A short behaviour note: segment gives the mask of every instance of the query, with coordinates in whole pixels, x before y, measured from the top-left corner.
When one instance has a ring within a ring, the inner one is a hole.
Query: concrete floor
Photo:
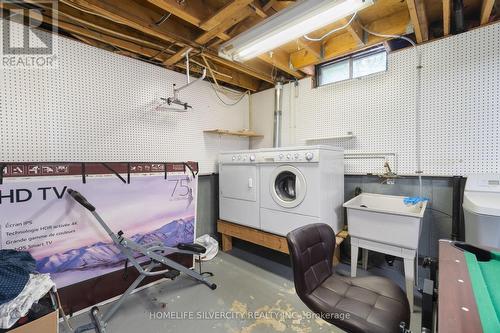
[[[139,332],[143,333],[156,332],[225,332],[229,333],[272,332],[294,332],[298,333],[321,332],[343,332],[324,321],[315,317],[304,305],[295,293],[291,269],[288,263],[288,256],[247,244],[243,244],[228,253],[219,253],[215,259],[204,264],[204,271],[212,271],[215,275],[212,279],[219,287],[214,291],[182,275],[174,281],[165,281],[132,295],[112,319],[108,326],[108,332]],[[88,313],[84,313],[71,319],[71,323],[74,328],[89,321]],[[420,313],[416,312],[412,317],[412,331],[418,333],[420,325]],[[61,332],[69,331],[61,323]],[[105,311],[110,305],[101,306],[101,311]],[[361,275],[370,273],[359,270]],[[340,264],[340,270],[347,268]],[[252,319],[249,314],[254,314]]]

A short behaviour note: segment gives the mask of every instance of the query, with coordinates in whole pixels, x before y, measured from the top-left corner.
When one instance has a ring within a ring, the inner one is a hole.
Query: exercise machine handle
[[[90,203],[87,200],[84,196],[77,191],[76,191],[72,189],[68,189],[68,193],[79,203],[87,209],[92,212],[96,211],[95,210],[95,207]]]

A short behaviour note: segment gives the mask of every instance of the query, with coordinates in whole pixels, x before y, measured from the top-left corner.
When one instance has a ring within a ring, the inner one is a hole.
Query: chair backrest
[[[314,290],[327,278],[332,275],[332,263],[335,244],[335,234],[331,227],[325,224],[312,224],[293,230],[287,235],[287,239],[292,265],[294,276],[295,289],[299,297],[308,295]]]

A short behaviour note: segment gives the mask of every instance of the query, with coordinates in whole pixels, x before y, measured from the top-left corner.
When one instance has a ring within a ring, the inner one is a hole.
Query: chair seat
[[[202,254],[206,252],[206,248],[203,246],[199,244],[195,243],[180,243],[176,245],[178,249],[183,250],[190,251],[195,253]]]
[[[303,300],[309,307],[322,315],[323,319],[344,330],[351,333],[396,333],[400,332],[399,326],[401,322],[410,323],[410,312],[407,297],[395,283],[386,278],[374,276],[367,277],[349,278],[336,275],[331,275],[308,295],[303,296]]]

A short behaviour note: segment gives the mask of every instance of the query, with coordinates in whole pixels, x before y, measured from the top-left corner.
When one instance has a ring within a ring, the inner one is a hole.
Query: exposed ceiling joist
[[[251,7],[255,12],[258,16],[264,19],[268,17],[268,15],[261,6],[258,0],[254,0],[253,3],[250,4]]]
[[[427,15],[424,0],[406,0],[412,23],[414,27],[416,38],[418,43],[424,42],[429,39],[429,28]]]
[[[269,53],[266,53],[258,57],[262,60],[289,74],[298,79],[305,76],[298,71],[291,67],[290,59],[290,55],[286,52],[279,49],[277,49]]]
[[[491,15],[492,13],[493,8],[495,4],[495,0],[483,0],[482,2],[481,11],[480,24],[483,25],[488,23]]]
[[[210,41],[212,39],[218,34],[227,30],[236,24],[240,22],[254,13],[254,11],[250,7],[246,6],[241,8],[238,12],[224,20],[218,25],[203,34],[196,39],[196,42],[203,45]],[[229,36],[226,40],[230,38]]]
[[[205,50],[203,53],[203,55],[213,61],[230,68],[236,70],[240,71],[249,75],[260,79],[267,82],[274,84],[275,82],[270,73],[266,73],[260,70],[257,70],[244,64],[240,64],[217,56],[209,51]]]
[[[115,52],[129,56],[134,55],[133,57],[142,56],[146,59],[164,61],[169,57],[168,53],[173,51],[162,52],[161,50],[146,47],[118,38],[94,31],[78,25],[77,22],[69,22],[59,17],[56,26],[60,29],[66,31],[76,38],[90,45],[95,46],[99,44],[111,45]],[[236,86],[244,88],[251,91],[257,91],[260,86],[259,80],[244,74],[219,67],[215,70],[222,74],[213,74],[218,81],[227,83]],[[42,17],[45,23],[50,24],[56,22],[46,15]],[[18,7],[11,5],[5,5],[0,3],[2,8],[14,9]],[[176,67],[185,69],[185,65],[182,64]],[[32,15],[36,15],[32,11],[24,11]],[[38,19],[40,16],[33,16],[32,19]]]
[[[403,10],[379,19],[368,24],[367,23],[367,28],[372,31],[384,34],[405,34],[410,18],[407,10]],[[323,47],[324,58],[325,60],[334,59],[348,54],[355,51],[360,50],[359,46],[349,33],[346,32],[326,41]],[[308,54],[304,49],[291,54],[291,62],[294,67],[302,69],[305,67],[317,64],[319,61],[312,54]],[[386,39],[370,35],[369,34],[365,47],[368,47],[382,42]]]
[[[266,12],[270,9],[271,9],[273,5],[278,1],[276,0],[270,0],[266,3],[267,4],[263,6],[263,10]]]
[[[138,31],[119,24],[107,19],[78,10],[74,7],[72,7],[60,2],[57,7],[57,16],[64,19],[69,19],[75,22],[75,24],[80,24],[93,30],[134,42],[151,48],[159,48],[166,47],[161,45],[162,41],[154,40],[147,35]],[[28,0],[27,2],[31,3],[51,11],[53,8],[44,4],[43,2]]]
[[[214,67],[211,71],[207,71],[206,74],[209,77],[213,79],[215,78],[218,82],[223,82],[249,90],[252,92],[254,92],[258,90],[260,86],[260,81],[256,79],[246,76],[241,73],[228,70],[227,68],[221,67]],[[202,73],[201,67],[191,66],[190,71],[200,74]],[[181,62],[175,65],[177,67],[185,70],[186,68],[185,64]],[[198,62],[202,65],[202,60]]]
[[[148,0],[149,2],[166,11],[190,23],[195,26],[200,28],[203,21],[207,12],[207,8],[202,2],[198,1],[192,1],[186,2],[182,5],[176,0]],[[224,40],[228,40],[230,38],[226,33],[221,33],[217,36]]]
[[[348,19],[345,18],[339,21],[343,25],[347,25],[346,29],[351,35],[358,45],[363,46],[365,45],[364,34],[364,32],[362,28],[358,18],[356,18],[350,23],[352,24],[348,24]]]
[[[201,23],[200,28],[206,31],[209,31],[213,29],[218,25],[230,18],[245,7],[247,7],[254,0],[234,0],[231,1],[214,15],[205,21]]]
[[[452,4],[452,0],[443,0],[443,34],[444,36],[448,36],[450,34],[451,30],[451,16]]]
[[[233,15],[217,26],[197,37],[194,41],[198,44],[204,45],[216,36],[220,37],[223,32],[254,13],[254,12],[250,7],[245,5],[234,15]],[[240,64],[232,63],[231,68],[268,82],[273,83],[271,75],[262,72],[249,66],[244,66]],[[186,51],[191,47],[186,46],[185,47],[165,61],[164,64],[167,66],[171,66],[177,63],[183,58]],[[166,6],[166,1],[162,0],[149,0],[156,5]],[[216,14],[221,18],[221,13],[224,14],[224,10],[231,12],[235,8],[229,8],[226,6]],[[197,16],[195,19],[191,18],[192,21],[201,22],[203,19]],[[185,16],[178,7],[176,13],[180,16]],[[221,61],[227,65],[232,62],[226,61]],[[161,7],[166,10],[168,7]],[[210,57],[217,57],[211,54]],[[190,16],[194,15],[192,11]],[[229,39],[229,35],[226,39],[225,40]],[[197,24],[202,27],[200,23]]]
[[[297,40],[297,42],[298,46],[302,49],[304,49],[308,52],[315,56],[318,60],[322,59],[321,44],[320,42],[314,42],[303,39],[305,38],[301,38]]]
[[[171,33],[170,31],[178,31],[178,29],[170,27],[166,24],[168,20],[163,24],[158,26],[153,23],[145,23],[154,21],[153,18],[157,18],[158,14],[150,9],[144,8],[132,1],[126,0],[61,0],[66,3],[70,2],[113,20],[161,40],[179,45],[185,48],[190,47],[199,48],[200,45],[194,41],[195,37],[190,37],[190,40],[186,40],[186,37],[180,37]],[[232,68],[239,71],[253,76],[260,79],[266,78],[266,81],[271,80],[271,76],[259,73],[245,66],[235,64]],[[177,55],[177,57],[183,58],[185,51]]]
[[[187,51],[188,52],[191,48],[192,47],[187,46],[185,47],[184,47],[179,51],[172,55],[162,63],[168,67],[175,65],[178,62],[182,59],[183,59]]]
[[[137,30],[171,43],[177,43],[182,46],[187,45],[196,46],[193,41],[194,37],[190,31],[188,31],[174,22],[168,20],[159,26],[154,24],[162,17],[156,12],[148,9],[133,1],[123,0],[61,0],[63,3],[72,4],[91,11],[94,13],[128,26]]]

